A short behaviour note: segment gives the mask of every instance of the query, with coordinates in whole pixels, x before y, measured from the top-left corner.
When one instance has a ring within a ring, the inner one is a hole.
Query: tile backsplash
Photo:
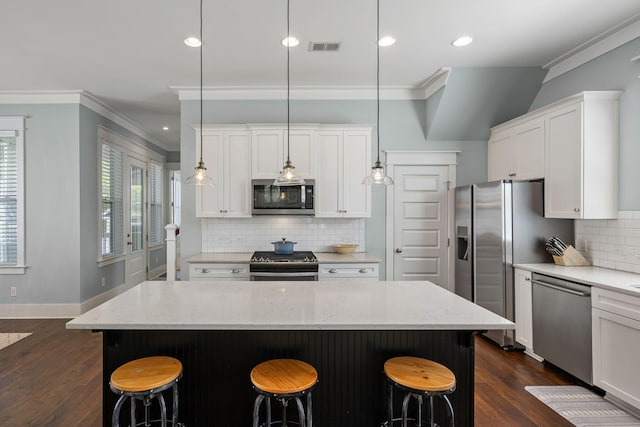
[[[640,273],[640,211],[620,211],[617,219],[607,220],[576,220],[575,227],[576,248],[595,266]]]
[[[273,251],[273,246],[271,242],[280,240],[284,237],[291,241],[298,242],[294,250],[309,250],[319,252],[332,252],[331,245],[339,243],[355,243],[359,245],[356,251],[361,252],[365,250],[365,219],[322,218],[306,217],[270,216],[246,218],[214,218],[202,219],[202,252],[238,252]]]

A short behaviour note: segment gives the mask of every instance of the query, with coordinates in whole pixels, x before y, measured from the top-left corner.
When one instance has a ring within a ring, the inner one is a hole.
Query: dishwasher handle
[[[579,296],[590,296],[590,293],[578,291],[560,286],[555,285],[537,280],[532,280],[531,283],[546,287],[563,292],[564,292]]]

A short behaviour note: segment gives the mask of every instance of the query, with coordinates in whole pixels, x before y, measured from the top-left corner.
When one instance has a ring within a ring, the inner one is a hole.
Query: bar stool
[[[167,411],[165,401],[162,392],[173,387],[173,403],[171,424],[176,427],[180,425],[178,421],[178,382],[182,375],[182,365],[180,361],[174,358],[165,356],[153,356],[133,360],[118,367],[111,375],[110,384],[111,390],[120,395],[113,410],[112,421],[112,427],[119,427],[120,412],[126,400],[130,398],[131,405],[130,414],[131,419],[130,423],[131,427],[139,425],[150,426],[151,422],[160,422],[162,427],[167,427]],[[149,414],[151,402],[154,397],[159,401],[161,419],[149,421]],[[143,400],[145,418],[144,423],[136,424],[136,400]]]
[[[290,400],[295,400],[298,412],[299,423],[300,427],[312,427],[312,408],[311,393],[318,381],[318,375],[316,369],[308,363],[293,359],[274,359],[260,363],[251,370],[250,377],[253,388],[258,394],[254,402],[253,419],[253,427],[258,427],[260,418],[259,412],[262,402],[266,399],[266,422],[265,426],[270,427],[272,423],[271,416],[271,398],[276,399],[282,406],[282,418],[281,423],[282,427],[287,427],[287,407]],[[306,413],[300,398],[306,396]]]
[[[384,371],[389,383],[389,406],[388,419],[386,423],[387,427],[392,427],[394,421],[402,421],[402,427],[407,427],[409,402],[412,397],[417,400],[418,407],[415,426],[422,427],[422,410],[423,398],[429,398],[429,426],[434,426],[433,396],[440,396],[446,403],[451,426],[454,427],[454,414],[452,406],[447,396],[455,391],[456,385],[456,378],[452,371],[443,365],[428,359],[404,356],[392,358],[386,361],[384,365]],[[393,393],[394,387],[406,392],[402,405],[402,417],[393,419]]]

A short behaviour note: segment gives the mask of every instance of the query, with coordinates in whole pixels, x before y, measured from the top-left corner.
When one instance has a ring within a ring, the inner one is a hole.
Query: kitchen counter
[[[238,253],[201,253],[185,259],[187,263],[249,263],[253,252],[240,252]],[[352,254],[345,254],[318,252],[314,252],[317,258],[319,263],[348,263],[371,262],[382,262],[379,258],[369,255],[365,252],[356,252]]]
[[[109,389],[109,376],[119,365],[136,358],[153,355],[165,355],[178,358],[184,366],[184,375],[180,382],[180,412],[183,424],[193,426],[210,425],[213,413],[218,426],[250,425],[255,394],[251,391],[249,373],[256,364],[272,358],[294,358],[307,361],[319,371],[319,383],[313,393],[314,424],[320,426],[345,427],[379,425],[386,415],[386,394],[388,386],[381,369],[388,358],[402,355],[424,357],[446,365],[457,377],[457,388],[450,397],[455,413],[457,426],[474,426],[474,334],[489,329],[513,329],[514,324],[430,282],[386,282],[358,283],[338,281],[332,282],[153,282],[141,284],[67,323],[67,328],[99,330],[103,336],[103,426],[110,426],[110,413],[118,396]],[[439,426],[447,422],[443,410],[435,414]]]
[[[137,286],[67,323],[68,329],[117,330],[129,329],[136,330],[290,330],[294,329],[365,330],[389,329],[400,330],[467,330],[514,329],[513,323],[430,282],[399,282],[349,283],[341,281],[323,282],[171,282],[149,281]]]
[[[540,263],[536,264],[515,264],[513,267],[543,274],[546,274],[600,288],[607,289],[637,296],[640,296],[640,287],[634,287],[633,285],[640,286],[640,274],[592,266],[569,267],[557,265],[552,263]]]

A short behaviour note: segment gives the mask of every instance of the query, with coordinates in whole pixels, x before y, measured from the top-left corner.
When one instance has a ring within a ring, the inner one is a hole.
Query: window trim
[[[16,238],[17,242],[17,254],[16,265],[0,266],[0,275],[7,274],[26,274],[27,265],[26,264],[25,241],[25,213],[24,208],[25,200],[25,190],[24,186],[25,178],[25,164],[24,159],[25,143],[24,139],[25,125],[25,116],[9,116],[5,117],[0,117],[0,133],[9,136],[16,136],[16,155],[17,195],[16,212],[17,234]]]

